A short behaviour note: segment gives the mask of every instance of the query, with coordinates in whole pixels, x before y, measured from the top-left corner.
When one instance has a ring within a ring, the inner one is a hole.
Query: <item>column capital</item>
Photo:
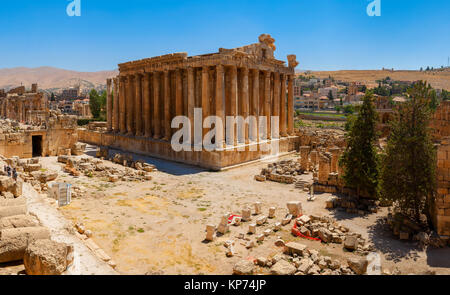
[[[221,64],[214,66],[216,67],[216,71],[220,72],[224,72],[224,66]]]

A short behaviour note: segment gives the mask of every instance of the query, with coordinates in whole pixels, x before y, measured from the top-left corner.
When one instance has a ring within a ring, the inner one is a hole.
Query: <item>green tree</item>
[[[408,90],[409,99],[404,103],[398,105],[395,110],[394,118],[391,122],[391,132],[382,162],[380,183],[382,199],[391,200],[399,211],[413,220],[420,221],[422,212],[427,214],[429,203],[434,194],[436,180],[435,171],[436,159],[429,124],[432,114],[431,104],[432,88],[424,82],[420,81]]]
[[[327,96],[330,101],[334,101],[332,100],[334,99],[332,91],[330,90]]]
[[[92,89],[89,93],[89,103],[91,112],[94,118],[98,118],[100,117],[101,107],[101,101],[100,97],[98,93],[95,89]]]
[[[343,168],[344,172],[343,178],[347,187],[354,188],[359,196],[364,196],[373,198],[377,197],[378,177],[378,165],[377,152],[375,146],[375,142],[377,138],[376,129],[377,115],[373,101],[373,94],[370,92],[364,96],[362,105],[356,118],[351,118],[347,127],[350,131],[346,135],[348,145],[340,160],[340,164]]]

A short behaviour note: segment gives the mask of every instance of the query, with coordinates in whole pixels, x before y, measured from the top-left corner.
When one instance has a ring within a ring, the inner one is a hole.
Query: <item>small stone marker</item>
[[[255,234],[256,232],[256,224],[250,224],[249,226],[248,233],[251,234]]]
[[[292,215],[290,214],[286,216],[282,221],[282,225],[286,225],[290,223],[292,219]]]
[[[274,218],[275,216],[275,212],[276,208],[274,207],[270,207],[269,209],[269,213],[268,217],[270,218]]]
[[[209,241],[213,241],[214,240],[215,226],[210,224],[209,223],[206,227],[206,232],[207,232],[205,240]]]
[[[255,202],[254,205],[255,211],[255,215],[257,215],[261,214],[261,202]]]
[[[250,208],[246,208],[242,210],[242,221],[250,221],[251,219],[251,210]]]
[[[302,214],[302,206],[300,201],[291,201],[287,203],[287,207],[289,211],[289,214],[294,215],[292,216],[296,217]]]
[[[267,216],[261,216],[257,218],[256,223],[256,224],[260,226],[264,224],[267,220]]]

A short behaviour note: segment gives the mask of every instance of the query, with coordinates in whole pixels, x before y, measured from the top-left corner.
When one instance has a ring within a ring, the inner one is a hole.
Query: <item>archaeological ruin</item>
[[[21,86],[13,89],[7,92],[3,91],[0,92],[0,114],[1,118],[5,118],[17,121],[18,122],[30,124],[39,124],[46,121],[46,116],[48,108],[48,100],[46,94],[38,91],[38,85],[33,83],[30,91],[26,91],[25,86]]]
[[[297,63],[295,55],[288,55],[288,65],[274,57],[275,46],[273,37],[264,34],[259,37],[259,43],[233,49],[220,48],[218,52],[196,56],[189,56],[185,53],[176,53],[119,64],[120,75],[107,81],[107,132],[84,130],[79,131],[79,141],[196,165],[215,170],[260,159],[265,156],[286,154],[296,149],[300,138],[294,134],[293,80]],[[171,138],[178,129],[170,124],[176,116],[186,116],[190,121],[189,145],[195,147],[202,144],[201,139],[213,128],[203,128],[199,138],[193,130],[195,117],[200,116],[200,123],[209,116],[215,116],[222,119],[223,124],[214,121],[210,127],[214,126],[216,132],[213,138],[214,150],[175,151],[171,145]],[[250,120],[241,125],[225,123],[228,116],[233,118],[255,116],[257,120]],[[196,114],[196,108],[201,108],[200,114]]]

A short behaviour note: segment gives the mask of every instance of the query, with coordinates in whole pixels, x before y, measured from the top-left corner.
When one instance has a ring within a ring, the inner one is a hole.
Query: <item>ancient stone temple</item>
[[[17,87],[2,95],[0,95],[0,117],[17,121],[23,123],[34,124],[38,124],[46,120],[45,116],[48,112],[48,102],[45,94],[38,92],[38,88],[37,84],[33,84],[30,91],[26,91],[24,86]]]
[[[218,170],[222,168],[260,159],[264,156],[287,153],[295,149],[298,144],[298,138],[294,133],[293,84],[295,68],[298,64],[295,55],[288,55],[288,65],[274,58],[274,39],[264,34],[259,37],[259,43],[233,49],[220,48],[218,52],[196,56],[189,56],[185,53],[176,53],[119,64],[120,75],[107,81],[107,133],[97,134],[80,132],[80,140],[129,151],[192,164]],[[175,151],[171,142],[172,136],[179,130],[181,125],[173,127],[172,122],[177,115],[187,117],[190,123],[189,144],[193,147],[192,151]],[[194,148],[202,145],[202,140],[214,127],[215,131],[212,142],[215,147],[213,151]],[[227,118],[241,117],[245,120],[251,116],[257,119],[242,121],[244,124],[228,124]],[[200,118],[200,132],[193,131],[197,118]],[[202,125],[209,116],[214,116],[212,124]]]

